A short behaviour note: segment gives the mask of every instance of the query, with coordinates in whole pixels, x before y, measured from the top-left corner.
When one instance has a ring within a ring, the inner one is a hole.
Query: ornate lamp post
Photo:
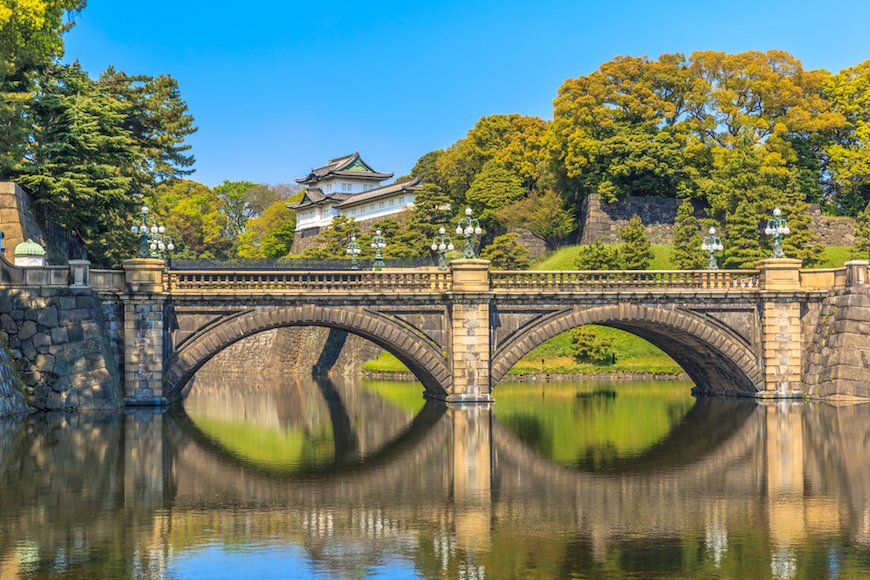
[[[347,245],[346,253],[351,256],[351,270],[359,270],[358,257],[361,252],[360,244],[356,240],[356,236],[352,236],[350,241]]]
[[[141,213],[138,225],[134,224],[131,228],[131,232],[139,236],[140,240],[139,258],[157,258],[163,256],[168,252],[173,251],[175,247],[170,236],[165,234],[166,230],[165,226],[157,224],[153,217],[149,216],[150,210],[145,204],[141,208]]]
[[[781,217],[781,211],[778,207],[773,210],[773,218],[768,221],[767,226],[764,231],[766,235],[773,237],[773,243],[772,258],[785,258],[782,246],[782,236],[790,234],[790,228],[788,227],[786,219]]]
[[[701,246],[701,250],[709,253],[707,268],[709,270],[718,270],[718,265],[715,253],[723,250],[723,246],[721,242],[720,237],[716,235],[716,231],[715,227],[710,227],[708,231],[709,236],[705,236]]]
[[[384,267],[384,263],[382,254],[382,250],[387,246],[386,241],[382,234],[382,230],[377,229],[371,243],[371,247],[376,250],[373,266],[374,270],[379,271]]]
[[[449,236],[446,236],[446,231],[444,227],[440,227],[438,232],[431,246],[432,251],[437,252],[439,257],[438,268],[441,270],[447,270],[448,267],[446,257],[446,251],[454,251],[454,246]]]
[[[465,235],[465,244],[463,250],[464,259],[473,259],[476,257],[473,238],[482,234],[478,218],[472,218],[472,209],[468,206],[465,210],[465,218],[460,221],[456,229],[457,235]]]

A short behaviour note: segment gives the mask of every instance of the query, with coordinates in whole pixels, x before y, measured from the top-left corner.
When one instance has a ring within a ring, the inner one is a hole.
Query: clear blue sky
[[[738,0],[557,2],[542,0],[531,2],[497,1],[302,2],[265,0],[242,2],[173,0],[91,0],[67,38],[66,60],[78,59],[93,76],[110,64],[129,73],[170,74],[176,77],[200,129],[190,140],[197,160],[195,179],[214,186],[225,179],[247,179],[259,182],[288,182],[332,157],[358,150],[376,169],[406,174],[420,155],[455,142],[483,115],[515,112],[551,118],[553,97],[564,79],[585,74],[616,55],[650,55],[708,49],[730,51],[777,48],[792,52],[809,68],[841,69],[870,58],[870,3],[865,0],[791,1]]]

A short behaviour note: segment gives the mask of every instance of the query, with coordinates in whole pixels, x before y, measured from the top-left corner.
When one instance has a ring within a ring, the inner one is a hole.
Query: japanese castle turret
[[[287,206],[297,211],[296,231],[309,235],[317,233],[322,227],[329,226],[335,217],[343,216],[360,221],[379,219],[405,210],[413,206],[420,179],[416,178],[388,185],[380,185],[394,174],[376,171],[356,153],[330,160],[328,164],[311,170],[307,176],[296,179],[296,182],[307,187],[302,200]]]

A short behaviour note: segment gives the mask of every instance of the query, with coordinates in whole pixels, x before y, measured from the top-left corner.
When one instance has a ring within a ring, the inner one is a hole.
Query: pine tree
[[[519,235],[515,233],[509,233],[496,237],[491,244],[484,249],[481,255],[483,259],[490,260],[492,269],[511,270],[526,270],[530,265],[528,249],[518,242]]]
[[[734,212],[726,215],[726,226],[727,232],[724,253],[725,258],[724,263],[726,268],[753,268],[756,262],[764,258],[765,254],[759,242],[761,217],[755,205],[743,200],[737,206]]]
[[[870,203],[868,203],[858,218],[857,223],[856,236],[857,238],[855,258],[866,260],[870,259]]]
[[[690,201],[686,200],[679,206],[676,217],[673,242],[674,246],[673,262],[678,269],[689,270],[702,269],[705,265],[705,257],[700,249],[702,242],[701,227],[699,221],[694,214],[694,206]]]
[[[782,239],[783,249],[786,257],[800,259],[804,266],[812,266],[821,261],[823,246],[816,243],[816,236],[812,229],[812,220],[809,214],[809,205],[805,199],[805,195],[797,186],[793,179],[786,190],[780,196],[780,206],[791,232]]]
[[[619,270],[624,268],[622,259],[618,246],[604,245],[601,241],[597,240],[591,244],[583,245],[579,248],[578,256],[575,261],[576,268],[580,270]]]
[[[631,219],[627,225],[623,227],[619,234],[623,244],[620,249],[620,253],[624,267],[629,270],[644,270],[648,267],[653,258],[650,241],[647,237],[643,228],[643,224],[639,216],[635,215]]]

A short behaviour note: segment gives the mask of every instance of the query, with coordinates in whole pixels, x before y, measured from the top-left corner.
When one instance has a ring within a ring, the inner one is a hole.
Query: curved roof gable
[[[312,169],[306,177],[297,178],[296,182],[302,184],[313,184],[325,178],[333,176],[341,176],[357,178],[370,179],[377,181],[381,181],[392,177],[394,173],[386,173],[376,171],[361,158],[357,151],[352,154],[332,159],[326,165]]]

